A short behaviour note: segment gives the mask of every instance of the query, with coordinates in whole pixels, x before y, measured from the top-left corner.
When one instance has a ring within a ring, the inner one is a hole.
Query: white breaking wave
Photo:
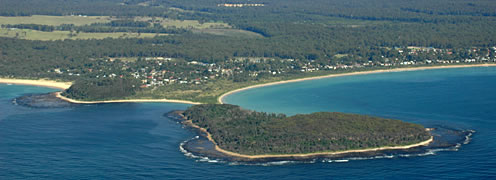
[[[287,164],[296,163],[296,161],[273,161],[275,162],[260,163],[260,165],[265,166],[279,165],[283,165]]]
[[[318,162],[327,163],[344,163],[355,160],[360,160],[383,159],[391,159],[397,157],[420,157],[424,156],[435,155],[439,152],[446,151],[458,151],[463,144],[469,144],[471,140],[471,136],[476,132],[473,130],[468,130],[469,133],[465,136],[463,143],[457,143],[454,147],[445,148],[427,149],[425,153],[409,154],[396,154],[382,155],[370,157],[353,157],[342,159],[327,159],[316,161],[319,159],[315,159],[303,161],[277,161],[261,163],[239,162],[233,161],[235,162],[229,162],[217,159],[211,159],[207,157],[193,155],[192,153],[187,151],[183,146],[189,141],[201,138],[199,136],[195,136],[195,137],[185,141],[181,143],[179,147],[180,151],[184,153],[188,157],[195,158],[197,162],[220,163],[227,163],[230,165],[249,165],[268,166],[283,165],[301,163],[314,163]]]
[[[469,130],[469,134],[465,136],[465,142],[464,140],[463,144],[467,144],[470,143],[471,139],[471,136],[477,131],[471,130]]]
[[[192,140],[199,139],[199,136],[196,136],[188,140],[181,142],[179,146],[179,150],[186,156],[194,159],[198,159],[195,161],[200,162],[217,163],[224,163],[225,161],[213,159],[209,159],[208,157],[194,155],[194,154],[188,151],[184,148],[184,146],[187,142]]]

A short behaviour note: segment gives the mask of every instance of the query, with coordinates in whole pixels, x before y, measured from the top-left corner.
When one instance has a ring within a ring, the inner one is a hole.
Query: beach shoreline
[[[70,88],[70,87],[72,84],[72,82],[61,82],[45,79],[36,80],[22,79],[16,79],[0,78],[0,83],[9,84],[27,85],[38,86],[54,88],[64,90]]]
[[[204,128],[200,127],[192,122],[191,120],[187,120],[182,114],[178,114],[184,119],[183,123],[189,126],[197,129],[206,134],[205,138],[206,137],[209,141],[213,143],[215,150],[224,154],[228,156],[253,160],[257,159],[276,158],[306,158],[318,156],[335,155],[339,155],[353,153],[360,153],[373,152],[387,150],[404,150],[428,145],[434,141],[434,137],[432,136],[427,140],[417,143],[409,145],[397,146],[391,146],[372,148],[362,149],[348,150],[329,152],[321,152],[298,154],[278,154],[270,155],[272,154],[254,155],[249,155],[241,154],[225,150],[219,147],[215,141],[210,133]],[[430,131],[427,127],[425,131]]]
[[[254,85],[229,91],[225,93],[218,97],[217,102],[220,104],[224,104],[224,98],[230,95],[243,91],[251,89],[269,86],[283,84],[298,82],[310,80],[314,80],[328,78],[359,75],[373,74],[382,73],[394,72],[413,71],[427,70],[436,69],[444,69],[459,68],[482,67],[492,67],[496,66],[496,64],[475,64],[471,65],[446,65],[436,66],[414,67],[397,68],[389,69],[376,70],[342,73],[332,74],[312,77],[302,78],[289,80],[279,81],[261,84]]]
[[[61,95],[61,92],[55,92],[55,96],[60,99],[64,100],[71,103],[80,104],[97,104],[116,103],[133,103],[158,102],[177,103],[186,104],[190,104],[194,105],[201,104],[203,103],[189,101],[183,100],[162,99],[130,99],[114,100],[94,101],[84,101],[76,100],[65,97]]]
[[[191,104],[196,105],[201,103],[183,100],[161,99],[129,99],[117,100],[95,101],[82,101],[69,98],[65,97],[61,95],[61,91],[55,93],[55,97],[71,103],[80,104],[93,104],[116,103],[129,103],[152,102],[161,102],[174,103]],[[72,82],[61,82],[50,80],[44,79],[36,80],[20,79],[16,79],[0,78],[0,83],[6,84],[28,85],[46,87],[59,89],[61,90],[65,90],[71,87]]]
[[[438,66],[416,67],[395,68],[391,69],[375,70],[333,74],[311,77],[288,80],[267,83],[254,85],[229,91],[223,94],[217,98],[217,103],[224,104],[224,98],[235,93],[255,88],[297,82],[320,79],[337,77],[359,75],[393,72],[412,71],[435,69],[463,68],[476,67],[485,67],[496,66],[496,64],[475,64],[471,65],[442,65]],[[129,103],[152,102],[162,102],[175,103],[192,104],[194,105],[203,103],[185,100],[163,99],[127,99],[115,100],[93,101],[82,101],[68,98],[61,95],[62,92],[56,92],[56,97],[71,103],[82,104],[90,104],[113,103]],[[73,82],[59,82],[52,80],[44,79],[36,80],[20,79],[0,78],[0,83],[9,84],[29,85],[47,87],[59,89],[64,90],[70,88]]]

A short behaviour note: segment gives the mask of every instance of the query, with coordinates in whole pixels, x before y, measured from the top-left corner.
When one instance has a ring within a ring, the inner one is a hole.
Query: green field
[[[263,37],[263,36],[257,33],[249,31],[236,29],[196,29],[198,30],[193,30],[194,33],[203,34],[201,33],[208,34],[217,35],[233,37],[241,36],[242,37]]]
[[[6,37],[33,40],[52,40],[75,39],[93,39],[116,38],[134,38],[139,37],[144,38],[150,38],[157,35],[154,33],[141,33],[138,37],[137,33],[127,33],[123,32],[107,33],[86,33],[82,32],[75,35],[76,36],[70,36],[70,31],[59,31],[47,32],[25,29],[8,29],[4,28],[0,30],[0,37]],[[197,33],[202,33],[229,36],[238,36],[261,37],[259,34],[242,30],[231,29],[232,27],[226,23],[216,22],[209,22],[201,23],[195,20],[178,20],[163,18],[141,17],[135,17],[134,20],[148,22],[157,23],[165,27],[174,27],[179,28],[192,29]],[[36,15],[32,16],[8,17],[0,17],[0,25],[9,24],[35,24],[57,26],[64,24],[73,24],[77,26],[88,25],[94,23],[106,23],[118,19],[107,16],[53,16]],[[167,34],[159,34],[163,36]]]
[[[48,25],[57,26],[63,24],[73,24],[77,26],[90,24],[95,23],[104,23],[109,22],[113,19],[107,16],[90,16],[86,17],[80,16],[52,16],[36,15],[31,16],[27,16],[9,17],[4,17],[0,16],[0,24],[33,24]]]
[[[179,20],[156,17],[135,17],[134,20],[138,21],[156,23],[161,25],[166,28],[171,27],[190,29],[195,33],[199,33],[235,37],[263,37],[262,35],[249,31],[237,29],[232,29],[233,27],[226,23],[218,22],[207,22],[201,23],[196,20]],[[43,32],[34,30],[22,29],[0,29],[0,37],[16,37],[21,39],[36,40],[51,40],[74,39],[96,39],[111,38],[134,37],[138,37],[137,33],[126,33],[122,32],[110,33],[80,33],[73,37],[70,37],[70,32],[66,31]],[[9,24],[35,24],[57,26],[64,24],[73,24],[77,26],[88,25],[94,23],[106,23],[119,19],[106,16],[90,16],[86,17],[82,16],[51,16],[33,15],[35,16],[13,17],[0,17],[0,25]],[[157,34],[151,33],[141,33],[140,37],[153,37]]]
[[[347,54],[337,54],[335,55],[334,56],[334,57],[339,58],[345,57],[349,55]]]
[[[216,28],[232,28],[231,26],[225,23],[219,22],[210,22],[200,23],[199,21],[195,20],[180,20],[164,18],[140,17],[135,17],[134,21],[146,21],[150,22],[159,23],[163,26],[166,27],[171,27],[173,26],[177,28],[201,29]]]
[[[106,23],[112,20],[117,20],[117,18],[112,18],[108,16],[86,16],[88,17],[80,16],[54,16],[36,15],[31,16],[27,16],[7,17],[0,16],[0,24],[33,24],[48,25],[57,26],[63,24],[73,24],[77,26],[84,25],[88,25],[94,23]],[[209,22],[201,23],[196,20],[179,20],[164,18],[140,17],[135,17],[134,20],[137,21],[153,21],[160,24],[165,27],[169,27],[174,26],[179,28],[205,29],[210,28],[232,28],[231,26],[225,23],[217,22]]]
[[[157,34],[153,33],[142,33],[138,35],[138,33],[127,33],[123,32],[107,33],[80,33],[73,35],[75,36],[70,36],[71,32],[67,31],[61,31],[45,32],[33,30],[23,29],[10,29],[0,28],[0,37],[4,37],[24,39],[31,40],[39,40],[46,41],[55,40],[74,39],[72,40],[79,39],[93,39],[116,38],[151,38],[156,36]],[[166,34],[158,34],[160,35],[168,35]]]

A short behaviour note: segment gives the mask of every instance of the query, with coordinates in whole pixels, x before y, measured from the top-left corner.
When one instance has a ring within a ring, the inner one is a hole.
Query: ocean
[[[427,127],[437,126],[476,131],[470,142],[455,150],[440,150],[418,156],[385,156],[366,159],[349,159],[338,161],[292,162],[288,161],[254,164],[233,163],[199,157],[186,156],[178,147],[182,142],[195,137],[195,133],[162,115],[170,111],[185,109],[191,105],[170,103],[128,103],[85,105],[61,108],[33,108],[17,105],[11,101],[15,98],[28,94],[54,92],[51,88],[28,86],[0,84],[0,179],[270,179],[475,179],[492,179],[496,177],[496,85],[496,67],[478,67],[476,68],[443,69],[385,73],[331,78],[277,85],[243,91],[226,97],[224,101],[253,110],[280,113],[291,115],[321,111],[333,111],[364,114],[407,121],[421,124]]]

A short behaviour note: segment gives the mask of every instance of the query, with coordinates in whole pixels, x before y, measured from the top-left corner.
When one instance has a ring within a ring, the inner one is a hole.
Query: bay
[[[197,135],[162,115],[168,111],[186,108],[190,105],[169,103],[129,103],[86,105],[64,108],[30,108],[16,105],[11,101],[16,97],[31,93],[43,93],[57,91],[49,88],[0,84],[0,179],[166,179],[316,179],[329,179],[333,178],[346,179],[382,179],[457,178],[484,179],[496,177],[496,93],[496,67],[481,67],[476,68],[445,69],[350,76],[316,80],[271,86],[244,91],[225,97],[228,103],[240,105],[244,108],[260,111],[283,113],[290,115],[323,111],[334,111],[365,114],[419,123],[427,127],[439,125],[462,129],[472,129],[476,131],[471,142],[463,146],[457,151],[445,151],[421,157],[391,157],[366,160],[351,160],[347,162],[317,162],[311,163],[289,162],[275,162],[270,164],[246,165],[187,157],[179,149],[180,143]]]

